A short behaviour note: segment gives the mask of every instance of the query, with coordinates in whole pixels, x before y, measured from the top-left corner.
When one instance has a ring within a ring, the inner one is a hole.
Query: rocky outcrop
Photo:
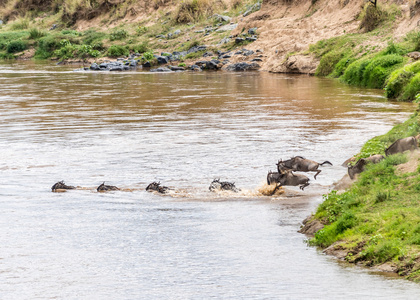
[[[313,216],[309,216],[303,221],[303,225],[299,231],[297,232],[301,233],[305,234],[305,235],[313,237],[315,234],[315,233],[324,228],[324,226],[319,220],[313,219]]]
[[[235,63],[228,66],[227,66],[226,70],[229,71],[254,71],[259,69],[260,67],[260,65],[254,62],[250,63],[242,62],[238,62],[240,63]]]

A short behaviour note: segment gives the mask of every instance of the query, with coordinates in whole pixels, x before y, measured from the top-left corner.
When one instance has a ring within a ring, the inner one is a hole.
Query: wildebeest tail
[[[332,163],[328,161],[324,161],[323,163],[320,163],[321,166],[327,163],[328,165],[329,163],[332,167],[333,164]]]

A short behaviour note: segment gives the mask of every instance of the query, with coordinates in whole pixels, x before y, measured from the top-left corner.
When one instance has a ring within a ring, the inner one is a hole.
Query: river
[[[302,220],[314,211],[331,185],[347,172],[340,164],[356,153],[369,138],[387,132],[395,123],[405,120],[414,109],[411,104],[387,102],[381,91],[354,88],[332,80],[299,75],[212,72],[159,74],[144,72],[111,73],[75,72],[75,66],[58,66],[43,62],[2,62],[0,66],[0,299],[418,299],[420,285],[360,267],[342,263],[305,243],[307,237],[298,233]],[[303,192],[296,187],[287,187],[283,196],[269,197],[259,194],[269,170],[275,170],[277,160],[299,155],[321,162],[328,160],[334,165],[321,167],[322,171]],[[207,189],[214,178],[233,182],[242,190],[238,193],[212,193]],[[146,192],[145,187],[154,180],[175,189],[171,194],[164,196]],[[51,193],[51,185],[60,180],[82,188],[62,193]],[[109,193],[96,193],[96,187],[104,181],[123,190]]]

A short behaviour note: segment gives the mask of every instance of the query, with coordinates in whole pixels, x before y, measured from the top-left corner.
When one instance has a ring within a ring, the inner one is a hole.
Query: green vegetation
[[[129,51],[127,47],[119,45],[113,45],[108,49],[107,54],[108,56],[113,57],[125,56],[129,55]]]
[[[418,48],[420,33],[416,31],[409,33],[403,42],[397,43],[389,41],[387,47],[381,51],[374,51],[377,49],[361,46],[355,47],[368,39],[370,34],[351,34],[320,41],[314,45],[310,45],[310,51],[320,58],[320,62],[315,75],[338,78],[347,84],[371,88],[384,89],[387,97],[405,101],[414,100],[415,95],[420,91],[420,79],[419,75],[420,65],[418,62],[412,62],[405,54],[414,51]]]
[[[322,221],[326,226],[315,234],[314,238],[310,240],[310,244],[323,247],[327,247],[338,241],[341,248],[347,250],[349,254],[346,259],[351,262],[361,262],[370,266],[388,262],[392,262],[400,268],[402,274],[411,274],[410,278],[414,280],[420,280],[420,264],[412,264],[414,260],[420,258],[420,208],[419,204],[420,180],[420,167],[412,172],[404,173],[397,170],[396,166],[408,161],[406,155],[398,154],[387,157],[378,164],[368,166],[351,188],[340,194],[334,191],[324,196],[324,201],[318,208],[314,218]],[[383,152],[396,139],[420,133],[420,117],[416,114],[406,122],[397,126],[385,135],[370,140],[363,148],[360,157]],[[370,150],[377,148],[373,154]],[[418,164],[417,160],[412,164]]]

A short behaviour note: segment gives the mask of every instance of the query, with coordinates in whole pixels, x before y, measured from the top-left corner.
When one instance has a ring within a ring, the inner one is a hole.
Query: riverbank
[[[32,2],[8,0],[0,11],[0,59],[49,59],[62,62],[68,61],[101,62],[107,59],[127,59],[134,55],[138,65],[144,64],[153,66],[164,65],[180,68],[188,68],[201,61],[218,60],[219,69],[245,70],[247,69],[287,73],[302,73],[337,78],[351,85],[373,88],[384,89],[387,97],[402,100],[413,100],[419,91],[420,81],[420,46],[419,39],[420,1],[403,2],[393,1],[380,2],[376,7],[363,1],[329,1],[323,0],[293,3],[284,0],[260,2],[254,0],[244,1],[192,1],[180,2],[156,1],[152,3],[122,1],[102,2],[72,2],[63,0],[60,7],[57,2],[47,2],[41,7],[34,8]],[[253,66],[249,68],[234,67],[245,63]],[[195,47],[206,47],[201,50],[187,53]],[[259,53],[253,57],[243,53]],[[221,52],[225,57],[221,59]]]
[[[420,219],[419,202],[420,198],[418,194],[420,183],[419,167],[420,151],[409,153],[389,156],[376,165],[370,165],[347,189],[339,191],[334,190],[323,196],[324,200],[318,208],[315,214],[306,220],[301,232],[313,236],[308,243],[323,248],[325,253],[346,261],[398,274],[416,282],[420,281]],[[384,150],[397,139],[418,134],[420,130],[420,116],[416,112],[411,118],[402,124],[396,126],[386,134],[372,139],[366,143],[357,157],[366,157],[372,154],[384,154]]]

